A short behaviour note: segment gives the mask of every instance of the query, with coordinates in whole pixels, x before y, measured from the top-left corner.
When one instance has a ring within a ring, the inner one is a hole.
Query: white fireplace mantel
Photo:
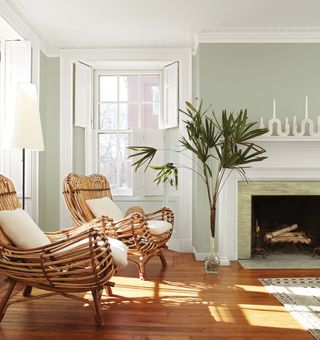
[[[307,137],[295,138],[266,137],[256,142],[266,149],[267,159],[261,162],[256,163],[246,170],[248,181],[320,181],[320,139]],[[237,208],[238,204],[238,182],[243,180],[234,170],[229,177],[219,196],[217,223],[217,231],[216,236],[219,256],[221,261],[221,265],[229,265],[230,260],[238,260],[238,251],[237,247],[238,241],[238,213]]]

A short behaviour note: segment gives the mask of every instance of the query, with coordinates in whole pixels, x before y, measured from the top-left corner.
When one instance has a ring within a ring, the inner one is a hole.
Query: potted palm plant
[[[250,163],[262,161],[267,157],[264,155],[265,149],[253,142],[254,139],[266,133],[268,129],[256,128],[257,123],[248,121],[247,110],[242,110],[238,113],[228,113],[224,110],[219,120],[214,111],[203,110],[202,100],[199,107],[195,108],[190,102],[186,102],[186,110],[180,110],[185,116],[184,120],[186,131],[185,136],[181,136],[179,140],[179,150],[171,150],[172,151],[184,154],[187,149],[194,155],[193,159],[194,163],[193,167],[188,169],[196,173],[204,182],[210,209],[211,252],[208,259],[205,262],[205,268],[207,272],[217,272],[219,267],[219,260],[214,250],[214,245],[216,221],[216,208],[218,199],[222,189],[232,171],[237,171],[244,180],[247,180],[246,175],[246,169]],[[150,168],[156,171],[155,181],[158,185],[161,182],[176,186],[178,185],[178,169],[185,166],[173,162],[169,162],[161,165],[152,165],[152,161],[156,153],[165,150],[159,150],[153,147],[143,146],[131,146],[127,148],[134,152],[128,157],[134,158],[133,165],[136,171],[141,167]]]

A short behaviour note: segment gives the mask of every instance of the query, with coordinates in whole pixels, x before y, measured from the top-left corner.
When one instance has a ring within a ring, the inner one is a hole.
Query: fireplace
[[[253,245],[252,230],[255,223],[252,213],[252,203],[253,197],[264,196],[271,196],[275,199],[279,196],[305,196],[306,199],[311,196],[317,200],[320,195],[320,137],[270,137],[260,140],[259,144],[266,149],[268,158],[262,162],[253,164],[246,171],[249,182],[245,182],[234,170],[230,175],[220,194],[217,212],[217,226],[216,235],[218,252],[222,265],[228,265],[231,260],[250,259]],[[277,217],[272,223],[285,224],[296,223],[305,229],[305,224],[299,220],[294,221],[298,218],[294,216],[294,220],[281,220]],[[320,209],[320,203],[314,203],[316,207],[309,215]],[[312,230],[314,226],[308,227],[308,232]],[[312,247],[316,238],[312,237]]]
[[[282,250],[295,252],[300,249],[302,251],[311,252],[318,242],[320,226],[320,182],[308,181],[256,181],[247,183],[242,181],[238,183],[238,259],[251,259],[252,251],[256,246],[256,229],[255,227],[257,219],[260,227],[260,233],[259,248],[267,248],[272,251]],[[305,235],[305,239],[310,239],[310,242],[300,242],[296,247],[288,242],[281,244],[273,244],[270,239],[265,243],[262,242],[267,233],[273,233],[278,230],[286,228],[297,223],[297,228],[286,230],[289,232],[300,233],[300,236]]]
[[[253,195],[251,201],[252,205],[251,210],[251,233],[252,255],[260,254],[264,256],[270,253],[276,254],[287,253],[296,253],[312,254],[315,247],[319,246],[320,236],[320,195]]]

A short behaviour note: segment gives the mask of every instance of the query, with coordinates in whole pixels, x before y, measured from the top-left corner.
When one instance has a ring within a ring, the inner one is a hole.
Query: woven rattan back
[[[0,175],[0,211],[7,210],[14,210],[21,207],[15,188],[11,180],[6,177],[2,175]],[[0,226],[0,242],[6,244],[11,244],[11,243],[4,233]]]
[[[95,217],[90,210],[85,200],[101,198],[104,197],[108,197],[112,199],[112,196],[108,180],[107,181],[106,177],[98,174],[94,174],[89,176],[84,176],[73,173],[71,173],[64,179],[63,186],[63,192],[66,203],[74,221],[78,225],[88,222],[95,218]]]

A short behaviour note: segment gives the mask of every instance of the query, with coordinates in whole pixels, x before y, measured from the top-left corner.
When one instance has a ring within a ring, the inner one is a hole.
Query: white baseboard
[[[194,246],[193,248],[193,253],[195,257],[196,261],[204,261],[205,259],[208,255],[208,253],[201,253],[197,252],[196,248]],[[230,262],[228,258],[224,257],[222,258],[220,258],[220,265],[223,266],[230,266]]]
[[[192,247],[192,250],[194,251],[192,251],[195,257],[196,261],[204,261],[205,259],[208,255],[208,253],[201,253],[197,252],[196,248],[194,247]]]
[[[191,240],[183,239],[170,239],[168,243],[168,248],[171,250],[179,252],[184,252],[191,253],[192,251],[192,242]]]
[[[175,251],[180,252],[180,240],[176,239],[170,239],[168,242],[168,249],[171,250]]]
[[[220,266],[230,266],[230,262],[228,258],[224,257],[222,258],[220,258]]]
[[[188,239],[181,239],[180,242],[180,251],[183,252],[192,253],[193,249],[192,244],[192,240]]]

